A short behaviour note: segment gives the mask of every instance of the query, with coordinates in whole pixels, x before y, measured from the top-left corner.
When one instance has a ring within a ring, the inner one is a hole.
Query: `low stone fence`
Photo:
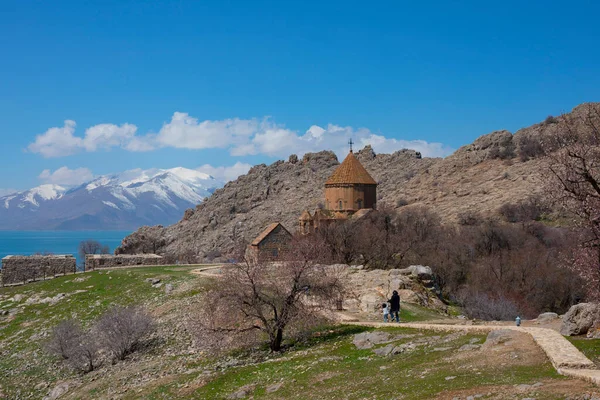
[[[99,254],[92,254],[90,255],[86,255],[85,260],[85,271],[90,271],[100,269],[119,267],[142,266],[149,266],[162,265],[164,264],[163,257],[153,254],[119,255]]]
[[[33,281],[42,280],[59,275],[63,275],[76,273],[76,258],[72,255],[46,255],[22,256],[10,255],[2,258],[2,285],[7,285],[19,283],[27,283]]]

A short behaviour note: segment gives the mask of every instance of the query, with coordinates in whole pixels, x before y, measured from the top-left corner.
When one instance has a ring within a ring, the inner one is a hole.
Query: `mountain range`
[[[144,225],[166,225],[176,222],[187,208],[194,207],[225,184],[210,175],[194,170],[179,167],[171,169],[137,169],[111,175],[100,176],[77,187],[67,188],[53,184],[46,184],[24,191],[0,197],[0,229],[7,230],[132,230]]]

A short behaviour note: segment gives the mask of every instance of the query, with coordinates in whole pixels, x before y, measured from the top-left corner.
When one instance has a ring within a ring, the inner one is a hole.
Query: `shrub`
[[[476,293],[475,294],[469,293],[463,298],[463,310],[468,317],[484,320],[512,320],[520,313],[516,304],[502,295],[495,297],[491,297],[486,294]]]
[[[99,355],[100,351],[100,347],[98,342],[94,336],[85,333],[79,325],[74,320],[65,320],[60,323],[53,329],[50,340],[47,345],[47,350],[51,353],[60,356],[73,369],[83,372],[89,372],[95,369],[100,363]]]
[[[470,210],[468,210],[458,214],[457,217],[459,225],[466,226],[473,226],[481,224],[483,220],[481,216],[478,212]]]
[[[544,120],[544,124],[547,125],[551,124],[555,124],[559,123],[559,120],[555,117],[551,115],[550,115]]]
[[[537,196],[532,196],[525,200],[517,203],[505,204],[499,208],[499,212],[507,222],[522,222],[539,220],[542,216],[542,215],[548,211],[547,205]]]
[[[518,142],[519,152],[519,156],[522,161],[526,161],[532,158],[543,156],[545,153],[542,145],[539,139],[535,138],[531,136],[521,136]]]
[[[96,324],[95,328],[99,336],[103,346],[115,359],[122,360],[128,355],[136,350],[141,344],[143,339],[153,331],[153,318],[140,308],[132,306],[126,307],[121,307],[117,306],[112,308],[101,317]]]

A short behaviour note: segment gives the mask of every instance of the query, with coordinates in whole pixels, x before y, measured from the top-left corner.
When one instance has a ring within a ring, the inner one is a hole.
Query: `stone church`
[[[347,156],[325,183],[325,204],[323,208],[315,210],[313,215],[306,209],[299,218],[299,233],[304,234],[309,234],[329,224],[342,220],[361,218],[376,207],[377,194],[376,193],[377,183],[358,160],[351,149]]]
[[[313,233],[329,225],[341,221],[350,220],[356,220],[363,217],[376,208],[377,194],[376,195],[377,183],[358,160],[350,147],[350,152],[325,183],[325,203],[323,207],[319,208],[312,213],[305,209],[299,218],[298,234],[306,235]],[[247,255],[255,259],[277,259],[282,252],[284,252],[293,235],[278,222],[270,224],[263,232],[261,232],[248,248]]]

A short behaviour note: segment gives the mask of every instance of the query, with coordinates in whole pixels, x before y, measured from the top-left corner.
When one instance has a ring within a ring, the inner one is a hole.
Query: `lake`
[[[109,247],[112,253],[119,246],[123,238],[131,233],[131,231],[0,231],[0,258],[10,255],[31,255],[37,253],[72,254],[78,258],[78,246],[81,241],[90,240],[95,240]]]

